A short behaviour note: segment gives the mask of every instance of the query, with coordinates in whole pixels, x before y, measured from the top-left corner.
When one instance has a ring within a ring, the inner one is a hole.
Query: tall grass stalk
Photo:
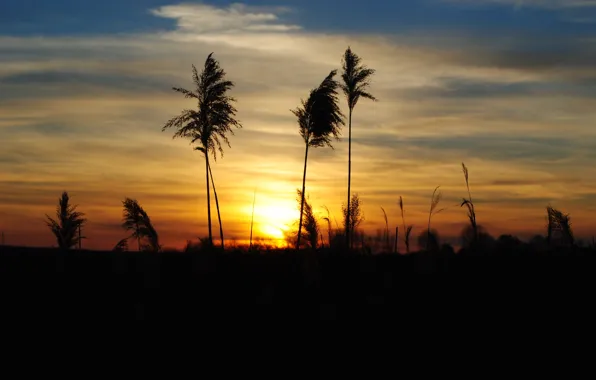
[[[442,198],[442,194],[439,190],[440,186],[437,186],[433,192],[431,200],[430,208],[429,213],[427,229],[426,250],[428,250],[431,233],[430,227],[431,225],[431,220],[432,216],[441,212],[446,209],[437,209],[437,207],[440,202]]]
[[[347,204],[349,205],[352,197],[351,192],[351,176],[352,134],[352,117],[354,109],[360,99],[364,98],[377,101],[375,97],[367,91],[370,84],[370,79],[376,71],[361,64],[361,58],[357,55],[348,47],[344,53],[342,65],[343,69],[341,87],[347,100],[349,110],[348,127],[349,125],[348,150],[348,179]],[[345,236],[346,242],[346,247],[351,247],[350,241],[352,233],[349,229],[350,225],[346,224]],[[347,209],[348,214],[346,219],[351,220],[351,211],[349,206]]]
[[[224,238],[222,222],[221,218],[220,209],[217,192],[216,191],[215,185],[212,172],[211,165],[209,165],[209,172],[213,189],[214,196],[216,203],[216,207],[218,219],[220,233],[221,245],[221,249],[224,250]]]
[[[467,213],[471,226],[473,230],[474,237],[474,241],[478,241],[478,231],[476,219],[475,208],[471,195],[469,184],[469,174],[468,169],[462,161],[462,168],[466,184],[468,194],[468,198],[463,198],[461,205],[461,207],[466,206],[468,211]]]
[[[253,234],[254,218],[256,199],[256,188],[255,188],[253,196],[252,214],[251,219],[250,235],[249,244],[249,250],[252,250]]]
[[[401,214],[404,230],[404,241],[406,248],[406,252],[409,253],[410,251],[410,237],[413,227],[413,225],[409,225],[406,227],[405,217],[404,215],[405,211],[404,208],[404,204],[402,196],[400,196],[399,204],[401,212]]]

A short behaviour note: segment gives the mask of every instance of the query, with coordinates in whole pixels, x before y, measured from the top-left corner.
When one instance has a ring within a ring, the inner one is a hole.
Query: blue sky
[[[166,1],[1,0],[0,5],[0,137],[7,142],[0,151],[0,228],[12,242],[23,244],[52,244],[41,217],[51,212],[61,191],[68,190],[90,220],[87,234],[91,248],[110,248],[122,237],[120,201],[125,197],[137,198],[153,218],[167,246],[180,246],[205,231],[205,193],[202,161],[185,141],[174,140],[160,129],[166,121],[193,103],[172,92],[171,87],[191,87],[190,64],[200,65],[212,51],[236,85],[233,91],[243,128],[230,138],[232,146],[214,168],[227,235],[242,240],[250,220],[253,191],[258,186],[256,220],[262,237],[277,238],[296,217],[295,190],[301,183],[304,152],[291,111],[331,70],[340,68],[342,53],[349,44],[376,71],[370,90],[380,101],[359,103],[354,113],[352,188],[361,195],[366,220],[362,227],[371,234],[384,227],[380,206],[387,210],[391,225],[399,222],[397,200],[404,196],[409,223],[415,224],[415,234],[423,230],[431,191],[440,184],[447,209],[433,221],[443,237],[456,237],[467,222],[465,211],[455,206],[465,194],[460,162],[468,166],[480,223],[495,235],[508,232],[528,237],[543,230],[545,205],[550,204],[571,213],[578,236],[592,237],[596,226],[592,221],[596,206],[596,0],[368,0],[365,7],[353,1],[248,1],[237,6],[225,1],[190,2]],[[339,216],[347,182],[347,145],[344,138],[331,149],[316,149],[310,154],[307,188],[316,211],[324,216],[323,205]]]
[[[285,15],[286,19],[299,24],[310,30],[365,32],[394,32],[414,29],[419,30],[445,29],[471,31],[498,35],[528,32],[541,32],[549,34],[578,34],[595,31],[596,25],[596,15],[596,7],[564,6],[565,1],[491,1],[399,0],[392,1],[380,0],[369,0],[364,7],[360,1],[313,1],[309,0],[271,1],[259,1],[253,0],[245,3],[256,6],[286,6],[296,10],[291,14]],[[110,0],[99,1],[91,0],[4,0],[0,6],[0,33],[7,35],[56,35],[111,33],[125,33],[174,28],[174,22],[157,18],[148,13],[149,9],[180,2],[164,0],[144,0],[132,1]],[[227,6],[234,2],[226,1],[193,2],[218,6]]]

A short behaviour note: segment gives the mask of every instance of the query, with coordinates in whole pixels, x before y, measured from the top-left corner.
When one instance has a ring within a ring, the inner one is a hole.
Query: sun
[[[255,206],[255,226],[260,233],[266,238],[274,240],[280,245],[285,239],[285,234],[298,219],[300,213],[294,202],[284,200],[268,199],[266,203],[263,201]]]
[[[298,204],[296,198],[296,191],[291,184],[281,181],[274,181],[266,183],[261,183],[255,193],[246,193],[247,199],[250,199],[250,203],[244,203],[243,212],[249,224],[254,217],[253,239],[266,239],[267,243],[279,247],[287,246],[286,237],[288,232],[296,228],[297,226],[300,213]]]
[[[281,228],[272,225],[266,224],[268,225],[263,225],[260,227],[260,231],[265,235],[275,240],[281,240],[285,238],[284,232],[285,230]]]

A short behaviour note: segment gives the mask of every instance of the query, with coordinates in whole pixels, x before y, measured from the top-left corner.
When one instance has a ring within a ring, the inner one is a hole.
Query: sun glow
[[[264,200],[258,201],[255,207],[255,229],[266,238],[274,240],[278,245],[283,244],[285,237],[285,233],[290,230],[297,221],[300,213],[294,202],[286,200],[267,199],[266,204]]]
[[[285,230],[281,228],[272,225],[266,224],[268,225],[263,225],[260,227],[260,231],[265,235],[266,235],[272,239],[276,240],[280,240],[284,239],[285,235],[284,234]]]

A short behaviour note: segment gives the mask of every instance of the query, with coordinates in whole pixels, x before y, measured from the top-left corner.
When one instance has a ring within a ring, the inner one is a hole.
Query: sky
[[[435,186],[441,186],[445,211],[433,217],[432,226],[447,240],[456,238],[467,223],[466,211],[458,205],[467,193],[460,163],[469,167],[471,189],[478,220],[492,235],[513,234],[526,238],[545,231],[547,204],[571,214],[575,234],[588,240],[595,234],[596,174],[596,0],[368,0],[365,5],[355,1],[196,1],[140,0],[135,2],[70,0],[3,0],[0,4],[0,225],[8,244],[43,246],[56,244],[44,222],[45,214],[53,215],[61,192],[66,190],[88,220],[84,247],[109,250],[127,233],[120,227],[124,197],[136,198],[151,217],[165,247],[178,248],[207,234],[204,159],[189,143],[161,130],[167,120],[195,104],[172,91],[172,87],[192,88],[191,64],[200,68],[211,51],[235,84],[231,93],[237,100],[238,118],[244,127],[230,137],[231,147],[212,165],[227,238],[241,242],[249,237],[253,196],[256,189],[255,236],[277,240],[298,216],[296,190],[301,184],[305,148],[292,112],[332,69],[340,69],[342,54],[349,45],[375,73],[369,90],[379,101],[362,100],[354,110],[352,188],[362,199],[365,220],[361,228],[372,235],[385,226],[381,206],[387,211],[390,228],[402,225],[398,203],[400,195],[404,197],[406,224],[413,224],[416,237],[426,226],[430,199]],[[346,127],[333,149],[319,148],[309,151],[306,192],[318,216],[325,216],[324,205],[338,221],[347,195],[347,131]],[[347,114],[345,98],[341,98],[341,109]]]

